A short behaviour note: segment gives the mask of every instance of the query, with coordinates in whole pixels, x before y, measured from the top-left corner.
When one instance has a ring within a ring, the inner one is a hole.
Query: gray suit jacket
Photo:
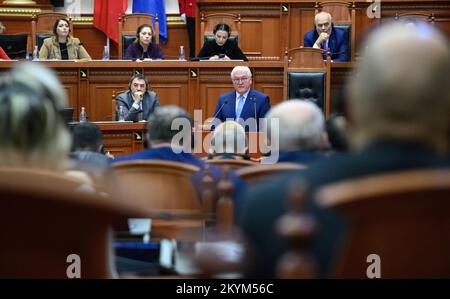
[[[154,111],[156,107],[160,106],[157,95],[156,93],[151,91],[147,91],[144,95],[142,102],[142,110],[135,109],[133,106],[134,100],[130,91],[128,91],[118,95],[116,98],[117,110],[115,111],[120,111],[120,106],[122,106],[125,113],[125,121],[138,121],[138,113],[143,111],[143,119],[147,121],[150,114]]]

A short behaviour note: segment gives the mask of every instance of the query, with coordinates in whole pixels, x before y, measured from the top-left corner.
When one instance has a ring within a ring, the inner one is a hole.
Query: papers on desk
[[[34,59],[31,61],[42,62],[62,62],[60,61],[67,62],[77,62],[81,60],[73,60],[75,59],[70,60],[54,59]],[[84,60],[82,61],[86,61],[88,60]]]
[[[101,124],[116,123],[133,123],[133,121],[96,121],[93,123],[97,124]]]

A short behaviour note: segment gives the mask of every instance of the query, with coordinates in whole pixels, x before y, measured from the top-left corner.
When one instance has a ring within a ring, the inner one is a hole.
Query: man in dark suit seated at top
[[[230,92],[220,95],[214,116],[215,118],[214,123],[216,126],[218,121],[223,122],[227,120],[235,120],[243,126],[245,122],[244,130],[248,131],[257,131],[259,119],[264,117],[267,112],[270,108],[270,101],[269,96],[251,88],[252,82],[252,75],[250,69],[246,66],[235,66],[231,73],[231,79],[233,83],[234,90]],[[256,120],[256,124],[253,120]]]
[[[122,110],[122,113],[125,121],[133,121],[135,122],[148,119],[148,118],[160,104],[156,93],[152,91],[149,91],[149,84],[147,78],[141,74],[136,74],[129,80],[129,91],[119,94],[116,99],[117,111],[119,118]]]
[[[329,50],[331,54],[331,60],[335,62],[349,61],[349,55],[348,34],[344,30],[334,27],[331,14],[325,12],[321,12],[316,15],[314,20],[315,28],[304,35],[304,47],[309,47],[322,49],[325,51]],[[326,53],[324,53],[324,57],[326,60]]]

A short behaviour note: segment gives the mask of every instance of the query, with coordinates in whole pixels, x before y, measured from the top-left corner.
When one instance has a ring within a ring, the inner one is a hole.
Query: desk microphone
[[[254,116],[255,120],[257,119],[256,106],[256,99],[254,95],[253,94],[252,100],[254,107]]]
[[[213,117],[212,124],[210,128],[211,131],[214,131],[215,130],[215,126],[214,124],[218,114],[220,113],[223,108],[228,102],[227,98],[226,100],[225,98],[224,102],[214,115]]]
[[[228,102],[227,98],[226,100],[225,98],[224,102],[215,114],[214,113],[213,119],[216,119],[217,115],[220,113],[223,108]]]
[[[257,130],[258,126],[257,116],[256,107],[256,99],[255,95],[253,95],[252,100],[254,107],[254,114],[255,126],[256,124],[255,128],[257,132],[258,128]]]

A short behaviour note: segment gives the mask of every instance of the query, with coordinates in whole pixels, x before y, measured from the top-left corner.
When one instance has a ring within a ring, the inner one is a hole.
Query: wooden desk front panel
[[[248,65],[254,72],[254,88],[266,93],[270,96],[272,105],[281,101],[283,93],[283,68],[281,63],[267,62],[184,62],[180,61],[148,62],[143,63],[115,61],[68,62],[58,61],[48,61],[43,63],[53,69],[59,77],[67,93],[69,100],[69,106],[73,107],[76,111],[74,116],[77,120],[81,107],[86,107],[89,121],[102,121],[111,120],[112,112],[112,97],[113,91],[118,92],[127,90],[130,77],[137,71],[144,73],[150,80],[150,89],[157,93],[161,105],[176,105],[185,109],[192,114],[197,110],[202,110],[202,120],[213,116],[217,101],[220,94],[233,90],[230,73],[234,66],[243,64]],[[0,72],[4,72],[14,65],[14,62],[0,62]]]
[[[69,100],[69,106],[75,109],[74,118],[77,119],[82,106],[86,108],[89,121],[104,121],[111,120],[112,112],[112,98],[113,90],[117,93],[127,89],[129,80],[136,70],[142,72],[149,78],[151,89],[157,93],[161,105],[176,105],[185,109],[193,115],[196,110],[201,114],[201,121],[213,116],[219,95],[233,90],[230,75],[232,68],[237,65],[248,65],[253,71],[253,88],[269,95],[272,107],[283,100],[283,64],[279,62],[258,61],[248,62],[184,62],[174,61],[138,63],[134,62],[112,61],[70,62],[50,61],[42,63],[54,69],[59,77],[67,93]],[[353,63],[332,63],[331,100],[340,92],[353,67]],[[15,62],[0,62],[0,73],[6,72]]]
[[[144,149],[145,138],[147,123],[109,122],[96,122],[103,134],[103,143],[106,151],[117,157],[133,153]],[[211,140],[213,133],[209,131],[197,131],[195,134],[195,147],[192,152],[197,156],[204,157],[210,152]],[[261,139],[265,140],[265,136],[261,133],[251,132],[247,134],[249,145],[250,156],[254,158],[260,158],[262,152],[267,153],[268,149],[264,147],[265,143]]]
[[[106,151],[108,151],[116,157],[125,155],[133,153],[144,149],[144,144],[146,127],[146,123],[123,123],[116,122],[112,123],[96,123],[99,127],[102,132],[103,136],[103,143]]]

